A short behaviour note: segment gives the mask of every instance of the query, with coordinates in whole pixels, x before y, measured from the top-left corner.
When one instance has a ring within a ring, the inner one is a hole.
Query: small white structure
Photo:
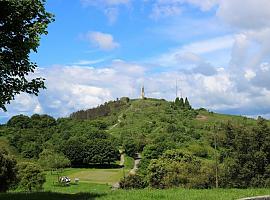
[[[144,84],[141,89],[141,99],[144,99],[145,97]]]
[[[76,185],[77,184],[79,183],[79,178],[75,178],[74,180]]]

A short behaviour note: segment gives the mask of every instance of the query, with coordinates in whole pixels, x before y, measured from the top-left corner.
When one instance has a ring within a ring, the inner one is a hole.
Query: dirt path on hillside
[[[117,123],[110,127],[108,130],[110,130],[114,128],[120,123],[121,123],[121,121],[120,117],[122,117],[122,115],[119,115],[117,121]]]
[[[129,174],[135,175],[137,170],[138,170],[138,167],[141,160],[141,154],[137,153],[137,156],[134,161],[134,165],[133,169],[130,170]]]
[[[128,174],[133,175],[135,175],[137,170],[138,170],[138,166],[141,160],[141,154],[137,153],[137,155],[134,161],[134,165],[132,169],[130,170]],[[124,154],[121,154],[120,164],[118,164],[124,167],[125,157],[124,159]],[[118,181],[117,183],[116,183],[112,185],[112,189],[119,189],[120,187],[120,185]]]
[[[119,164],[120,166],[124,166],[125,158],[124,159],[124,154],[122,152],[120,159],[120,163]]]
[[[197,115],[196,119],[201,121],[205,121],[208,120],[208,117],[203,115]]]

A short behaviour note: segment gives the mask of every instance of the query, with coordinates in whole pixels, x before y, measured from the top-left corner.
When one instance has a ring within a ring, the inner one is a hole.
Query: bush
[[[10,156],[6,150],[0,148],[0,192],[4,192],[14,185],[15,185],[18,180],[17,177],[17,168],[16,166],[17,162]]]
[[[20,182],[19,183],[19,187],[24,190],[27,191],[31,192],[32,191],[41,191],[46,180],[45,173],[44,175],[43,171],[39,165],[37,164],[26,162],[22,162],[24,163],[20,163],[19,168],[19,178]]]
[[[138,175],[137,174],[133,175],[130,174],[130,175],[120,181],[120,188],[125,189],[141,189],[147,187],[147,183],[144,180],[142,176]]]

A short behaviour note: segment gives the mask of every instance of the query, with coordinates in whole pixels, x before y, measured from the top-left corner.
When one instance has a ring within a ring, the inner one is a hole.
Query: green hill
[[[217,186],[233,188],[264,187],[270,187],[270,134],[269,121],[262,118],[256,120],[241,116],[227,115],[210,112],[205,109],[193,109],[182,100],[171,102],[161,99],[137,99],[121,98],[120,100],[108,102],[95,108],[79,111],[71,114],[69,118],[63,118],[55,119],[47,115],[34,115],[30,117],[21,115],[12,117],[7,124],[0,126],[0,144],[9,149],[19,162],[26,161],[41,163],[39,157],[46,152],[52,154],[65,156],[76,170],[70,169],[63,174],[74,177],[70,173],[80,174],[95,173],[91,175],[83,175],[82,178],[89,186],[97,183],[98,188],[109,189],[98,185],[102,183],[113,184],[121,179],[123,173],[121,171],[119,150],[125,153],[127,162],[132,157],[137,160],[137,154],[141,156],[138,166],[138,170],[132,171],[133,175],[127,175],[132,166],[125,168],[124,173],[127,177],[120,182],[120,187],[129,188],[141,188],[145,187],[160,188],[180,187],[185,188],[213,188]],[[100,181],[97,174],[111,173],[113,177],[104,178]],[[52,185],[45,183],[46,188],[51,191],[61,191],[61,189],[54,190]],[[41,166],[46,170],[54,169],[54,165]],[[54,178],[48,175],[48,180],[53,180]],[[91,170],[96,167],[102,170]],[[108,168],[116,168],[109,171]],[[89,176],[89,180],[84,178]],[[84,189],[80,192],[88,191]]]

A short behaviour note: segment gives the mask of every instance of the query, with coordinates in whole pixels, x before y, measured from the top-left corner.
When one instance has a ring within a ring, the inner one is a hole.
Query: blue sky
[[[194,107],[203,107],[218,112],[250,116],[254,117],[261,115],[268,118],[270,114],[270,67],[269,63],[270,47],[270,2],[266,0],[119,0],[47,0],[46,6],[47,10],[55,14],[55,21],[48,28],[49,34],[42,37],[37,54],[31,54],[31,59],[38,63],[39,68],[32,76],[41,76],[46,78],[47,89],[42,91],[38,97],[24,94],[18,95],[8,107],[8,112],[0,112],[0,122],[5,122],[13,115],[20,114],[47,113],[55,117],[61,117],[68,116],[71,112],[92,107],[122,96],[138,97],[141,85],[145,84],[146,96],[171,100],[175,99],[175,80],[180,84],[178,93],[188,97]]]

